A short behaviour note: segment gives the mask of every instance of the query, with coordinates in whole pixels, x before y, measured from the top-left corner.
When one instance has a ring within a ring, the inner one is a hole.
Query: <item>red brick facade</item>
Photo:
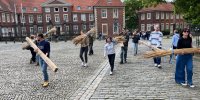
[[[114,33],[113,30],[113,23],[118,23],[116,24],[119,29],[119,32],[124,26],[124,7],[123,3],[119,0],[89,0],[85,4],[85,0],[37,0],[28,1],[30,0],[24,0],[23,2],[20,0],[15,1],[17,2],[13,2],[13,0],[1,0],[0,3],[0,36],[3,37],[7,37],[9,32],[10,33],[14,36],[27,36],[31,34],[42,33],[44,33],[48,31],[52,26],[56,26],[59,34],[66,34],[70,35],[79,34],[81,30],[85,30],[86,31],[90,29],[92,27],[96,26],[98,32],[102,32],[102,24],[107,22],[108,26],[108,33],[104,33],[107,34],[111,35]],[[14,16],[14,21],[10,20],[10,22],[7,21],[7,18],[4,23],[3,21],[2,23],[2,17],[3,17],[2,13],[6,14],[6,18],[8,13]],[[104,19],[101,18],[101,9],[105,9],[106,7],[107,11],[108,18]],[[118,17],[119,18],[113,18],[113,9],[117,9]],[[22,16],[21,3],[22,5],[22,9],[25,10],[23,14],[25,17],[25,23],[22,22]],[[15,4],[16,6],[16,15],[17,23],[15,20]],[[46,17],[50,15],[50,22],[48,21]],[[65,22],[64,17],[68,16],[66,21]],[[73,19],[76,19],[74,16],[78,16],[77,17],[77,21]],[[3,6],[3,4],[10,5],[7,7],[8,6]],[[109,1],[109,5],[107,5],[108,1]]]

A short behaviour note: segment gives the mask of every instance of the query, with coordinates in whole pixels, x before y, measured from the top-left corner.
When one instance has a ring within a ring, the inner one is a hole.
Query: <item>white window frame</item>
[[[77,10],[81,10],[81,6],[77,6]]]
[[[87,27],[84,23],[82,26],[82,30],[86,30],[87,28]]]
[[[68,14],[63,14],[63,20],[67,22],[69,21],[69,19]],[[65,16],[66,16],[66,17],[65,18]]]
[[[177,15],[176,13],[176,19],[179,19],[180,18],[178,13]]]
[[[69,25],[66,25],[65,29],[66,28],[67,35],[68,33],[69,35]]]
[[[38,23],[42,23],[42,15],[37,15],[37,19]]]
[[[160,12],[156,12],[156,19],[160,19]]]
[[[148,25],[146,27],[146,31],[151,31],[151,26],[153,25],[149,24],[145,24]]]
[[[49,22],[51,19],[51,14],[46,14],[46,22]]]
[[[34,16],[33,15],[29,15],[29,23],[33,23],[34,21]]]
[[[59,12],[59,11],[59,7],[55,7],[54,8],[54,12],[58,12]],[[58,11],[56,11],[56,8],[58,9]]]
[[[86,14],[81,14],[81,21],[86,21]]]
[[[101,9],[101,18],[107,18],[107,9]]]
[[[172,12],[170,15],[170,19],[173,19],[174,18],[174,14]]]
[[[50,12],[50,8],[45,8],[45,12]]]
[[[90,6],[88,6],[88,10],[91,10],[93,8]]]
[[[161,12],[161,19],[164,19],[165,17],[165,13],[163,12]]]
[[[169,13],[166,13],[166,19],[169,19]]]
[[[164,23],[161,23],[161,31],[163,31],[165,26],[164,27]]]
[[[24,19],[26,19],[24,14],[22,17],[21,15],[21,23],[26,23],[26,20]]]
[[[147,20],[151,19],[151,13],[147,13]]]
[[[145,14],[141,14],[141,20],[145,20]]]
[[[89,14],[89,21],[94,21],[94,14]]]
[[[73,30],[75,34],[78,34],[78,25],[73,25]]]
[[[38,10],[37,6],[36,8],[35,6],[33,9],[34,12],[37,12]]]
[[[8,22],[10,22],[10,14],[6,14],[7,23]]]
[[[60,22],[60,18],[59,14],[55,14],[54,16],[55,20],[55,22]]]
[[[51,26],[47,26],[47,33],[51,28]]]
[[[22,27],[21,29],[22,33],[22,36],[25,36],[26,34],[26,27]]]
[[[12,22],[15,22],[14,18],[14,14],[11,14],[11,18]]]
[[[43,33],[43,27],[38,27],[38,31],[39,33]]]
[[[180,28],[179,23],[176,23],[176,28]]]
[[[113,25],[113,33],[119,34],[119,27],[118,24],[119,24],[118,22],[116,26],[115,22]],[[117,28],[116,30],[114,29]]]
[[[73,14],[73,22],[77,22],[78,20],[78,14]]]
[[[94,27],[94,24],[90,24],[89,27],[90,29]]]
[[[169,28],[169,23],[166,23],[165,29],[168,30]]]
[[[34,28],[32,27],[30,27],[30,34],[33,34],[34,32]]]
[[[4,13],[2,13],[2,22],[6,22],[6,14]]]
[[[68,8],[69,7],[63,7],[63,12],[68,12]],[[66,8],[67,10],[65,11],[64,9]]]
[[[145,24],[141,24],[141,31],[145,31]]]
[[[118,14],[119,16],[118,12],[119,10],[115,8],[113,10],[113,18],[118,18]]]

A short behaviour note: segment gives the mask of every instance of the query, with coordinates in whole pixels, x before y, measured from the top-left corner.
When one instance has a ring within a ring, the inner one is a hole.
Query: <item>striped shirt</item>
[[[151,44],[152,45],[158,47],[162,47],[162,40],[163,36],[162,32],[158,31],[154,31],[152,32],[151,32],[149,40]]]

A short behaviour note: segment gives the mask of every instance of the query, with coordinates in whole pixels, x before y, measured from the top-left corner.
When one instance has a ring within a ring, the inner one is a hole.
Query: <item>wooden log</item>
[[[139,40],[139,44],[142,44],[156,51],[162,50],[158,48],[147,43],[143,41]]]
[[[54,72],[57,72],[58,68],[45,54],[36,46],[30,38],[26,37],[26,41],[32,46],[30,47],[33,47],[35,51],[37,49],[38,50],[37,53],[48,65]]]
[[[145,59],[146,58],[161,57],[173,54],[173,53],[176,54],[184,54],[199,53],[200,52],[200,48],[185,48],[181,49],[177,49],[171,50],[166,50],[152,51],[146,52],[144,55]]]

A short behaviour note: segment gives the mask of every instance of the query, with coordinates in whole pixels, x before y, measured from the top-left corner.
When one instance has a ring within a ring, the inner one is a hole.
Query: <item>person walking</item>
[[[94,37],[90,35],[88,36],[89,40],[89,55],[93,55],[94,54],[93,47]]]
[[[114,74],[113,73],[114,66],[115,56],[115,46],[117,43],[113,41],[111,37],[107,37],[109,38],[106,38],[106,43],[104,47],[104,58],[106,58],[106,54],[107,55],[109,62],[111,70],[110,71],[110,75]]]
[[[36,61],[36,52],[34,52],[34,50],[30,45],[29,49],[31,53],[32,56],[30,60],[30,64],[37,62]],[[31,35],[30,38],[33,42],[34,43],[36,44],[35,36],[33,35]]]
[[[155,25],[154,28],[155,31],[151,32],[149,39],[151,46],[155,46],[160,49],[162,48],[162,43],[163,33],[159,31],[159,25]],[[161,66],[161,57],[157,57],[153,58],[154,62],[154,66],[159,68],[163,68]]]
[[[129,35],[128,36],[127,31],[124,31],[120,34],[124,37],[125,41],[124,40],[123,45],[121,47],[121,51],[120,60],[121,58],[120,64],[127,63],[127,53],[128,49]]]
[[[177,44],[180,37],[180,36],[177,30],[174,30],[174,34],[172,38],[172,49],[177,49]],[[173,56],[174,55],[170,55],[170,59],[169,62],[171,63]]]
[[[38,34],[37,39],[39,43],[38,44],[38,48],[48,57],[50,57],[50,43],[44,39],[44,35],[42,34]],[[39,65],[41,66],[43,74],[44,79],[44,83],[42,85],[43,87],[47,87],[49,84],[49,79],[47,71],[47,63],[43,60],[45,59],[41,59],[43,58],[39,56]],[[33,50],[36,52],[38,52],[38,50]]]
[[[177,56],[176,63],[175,78],[175,82],[178,84],[180,84],[184,86],[189,85],[189,87],[194,88],[192,87],[196,87],[193,84],[192,78],[193,74],[193,54],[184,54],[184,51],[183,54],[178,54]],[[192,48],[192,38],[190,37],[190,33],[189,29],[185,28],[183,31],[182,36],[178,41],[177,45],[177,49],[188,48]],[[186,82],[185,75],[187,72],[187,80]],[[185,71],[186,68],[186,73]]]
[[[133,31],[132,40],[133,50],[134,56],[136,56],[138,49],[138,43],[140,39],[140,36],[137,30],[134,32]]]
[[[81,44],[80,52],[79,56],[82,62],[81,65],[83,67],[87,67],[88,65],[87,66],[88,59],[87,55],[88,53],[89,39],[87,35]],[[81,31],[81,35],[86,35],[86,34]],[[84,57],[83,59],[83,55],[84,53]]]

